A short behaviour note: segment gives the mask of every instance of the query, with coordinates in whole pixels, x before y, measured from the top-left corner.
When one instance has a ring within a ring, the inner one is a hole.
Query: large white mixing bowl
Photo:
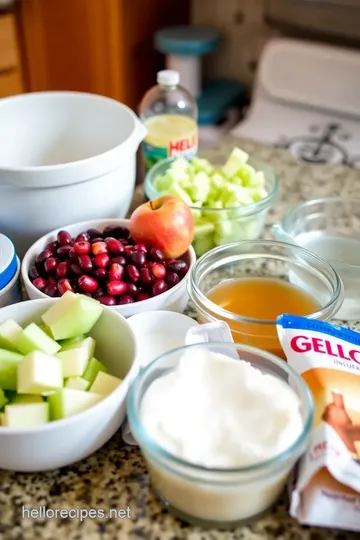
[[[18,253],[21,257],[30,245],[45,233],[68,223],[91,219],[124,217],[128,211],[134,191],[136,172],[136,152],[147,131],[132,110],[117,101],[98,95],[73,92],[41,92],[20,95],[0,100],[0,230],[14,242]]]

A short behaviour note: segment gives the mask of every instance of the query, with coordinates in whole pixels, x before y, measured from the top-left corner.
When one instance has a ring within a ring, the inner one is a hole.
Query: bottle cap
[[[169,86],[175,86],[179,84],[180,80],[180,73],[174,70],[163,70],[157,73],[157,83],[162,85]]]
[[[0,233],[0,291],[5,288],[8,283],[12,280],[17,270],[17,259],[14,246],[10,239],[4,235]]]

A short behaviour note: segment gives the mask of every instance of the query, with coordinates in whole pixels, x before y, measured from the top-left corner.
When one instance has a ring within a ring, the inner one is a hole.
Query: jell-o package
[[[299,316],[281,315],[277,320],[278,336],[289,365],[305,380],[313,395],[315,411],[315,417],[309,449],[302,458],[297,469],[291,497],[290,514],[302,524],[335,528],[360,532],[360,333],[321,321],[316,321]]]

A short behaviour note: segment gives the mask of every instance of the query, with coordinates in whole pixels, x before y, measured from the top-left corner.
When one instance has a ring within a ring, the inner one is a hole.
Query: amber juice
[[[294,285],[276,278],[239,278],[225,281],[210,290],[207,294],[208,299],[225,310],[244,318],[255,319],[259,321],[236,321],[223,316],[216,315],[218,319],[225,320],[229,325],[235,342],[247,344],[270,352],[280,357],[285,357],[278,339],[275,321],[278,316],[283,313],[306,316],[321,309],[320,305],[308,292]],[[269,322],[260,323],[265,320]]]

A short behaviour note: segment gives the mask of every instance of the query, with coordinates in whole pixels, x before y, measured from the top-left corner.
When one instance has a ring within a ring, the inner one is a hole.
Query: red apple
[[[166,258],[177,258],[181,256],[186,252],[193,240],[194,236],[194,219],[191,211],[187,204],[179,198],[172,196],[163,196],[143,204],[136,209],[131,216],[130,221],[130,233],[135,242],[144,244],[161,250],[164,254]]]

